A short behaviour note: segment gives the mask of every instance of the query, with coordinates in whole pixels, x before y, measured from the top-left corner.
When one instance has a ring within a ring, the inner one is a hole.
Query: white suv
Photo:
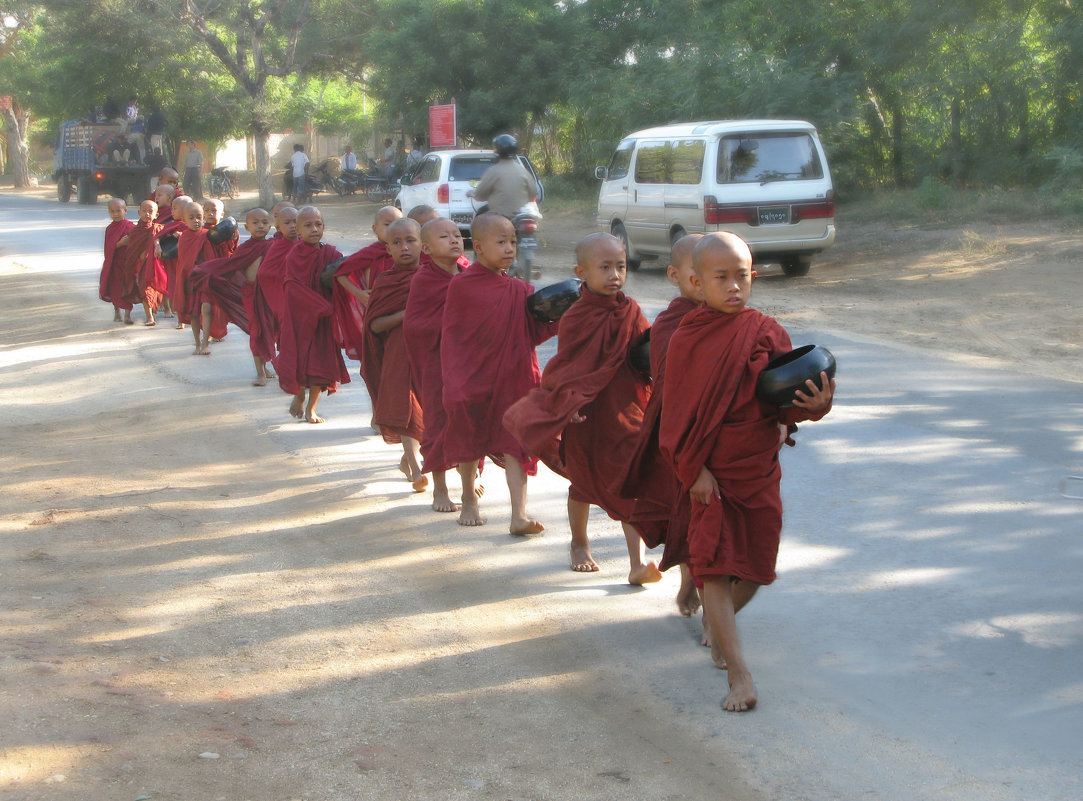
[[[418,165],[401,178],[401,189],[395,199],[395,205],[405,213],[419,204],[430,205],[442,216],[453,220],[463,232],[465,238],[469,238],[469,228],[475,214],[475,205],[467,192],[476,186],[486,169],[499,159],[492,150],[443,150],[427,153]],[[539,196],[523,208],[538,214],[538,204],[542,199],[544,194],[540,180],[538,180]],[[537,178],[535,170],[527,157],[520,154],[517,158]]]

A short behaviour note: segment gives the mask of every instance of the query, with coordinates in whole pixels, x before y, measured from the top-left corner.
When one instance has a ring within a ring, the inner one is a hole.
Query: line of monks
[[[510,534],[537,535],[545,526],[527,512],[527,482],[540,461],[569,480],[568,514],[573,571],[596,572],[586,530],[591,504],[623,524],[633,585],[659,581],[662,569],[679,564],[683,576],[677,602],[683,616],[704,608],[704,640],[717,666],[728,669],[730,689],[722,708],[734,712],[753,708],[757,697],[736,636],[735,616],[761,585],[773,582],[781,525],[779,450],[802,420],[817,420],[830,410],[834,384],[824,375],[786,409],[766,406],[755,394],[755,379],[771,358],[790,350],[789,336],[776,321],[746,306],[754,272],[748,247],[733,234],[687,236],[675,246],[668,275],[681,293],[651,326],[634,300],[623,294],[627,258],[621,241],[602,233],[586,236],[575,252],[581,294],[559,320],[540,319],[530,309],[531,284],[506,274],[517,252],[513,225],[499,214],[479,214],[471,228],[475,262],[467,260],[459,227],[425,206],[405,216],[392,206],[378,210],[372,227],[377,241],[347,257],[323,240],[324,222],[318,209],[280,204],[270,212],[253,208],[244,216],[248,239],[214,237],[222,204],[200,205],[165,182],[140,206],[138,224],[127,220],[124,201],[111,200],[99,296],[128,324],[135,304],[143,304],[147,326],[176,313],[178,328],[191,325],[197,355],[207,355],[230,321],[248,334],[259,387],[277,376],[295,418],[319,424],[318,400],[351,380],[342,355],[358,361],[373,404],[372,425],[388,443],[402,445],[399,467],[415,492],[425,492],[432,476],[434,511],[458,514],[460,526],[482,526],[480,477],[487,459],[504,469],[511,500]],[[559,348],[542,373],[535,347],[556,334]],[[650,338],[650,374],[629,355]],[[456,470],[463,489],[458,505],[451,500],[445,476]],[[645,548],[665,544],[660,567],[645,557]],[[177,238],[176,254],[162,242]]]

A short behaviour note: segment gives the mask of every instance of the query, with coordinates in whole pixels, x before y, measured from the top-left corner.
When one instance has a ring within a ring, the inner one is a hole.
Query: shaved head
[[[601,247],[611,248],[615,244],[623,251],[624,249],[623,242],[619,239],[611,234],[602,232],[596,232],[586,236],[577,244],[575,253],[577,263],[582,264],[590,260],[591,256]]]
[[[394,231],[400,228],[412,228],[415,234],[420,237],[421,231],[421,227],[416,220],[406,217],[393,221],[388,227],[387,230],[389,236]]]
[[[703,236],[695,246],[693,252],[693,268],[698,275],[703,276],[704,272],[720,259],[736,259],[745,265],[750,267],[752,263],[752,256],[749,248],[745,241],[735,234],[728,232],[716,232]]]
[[[471,225],[471,237],[476,240],[492,235],[494,232],[504,227],[511,225],[510,220],[503,216],[494,212],[485,212],[475,217]]]
[[[699,241],[703,238],[704,234],[689,234],[682,237],[672,245],[670,263],[679,267],[684,264],[691,265],[692,254]]]

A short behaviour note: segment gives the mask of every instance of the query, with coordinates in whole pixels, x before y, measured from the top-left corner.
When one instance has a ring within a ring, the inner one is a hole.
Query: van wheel
[[[626,263],[629,271],[637,271],[641,265],[641,260],[637,258],[633,258],[631,254],[630,245],[626,230],[622,224],[618,223],[612,227],[612,234],[620,240],[624,246],[626,251]]]
[[[67,174],[61,174],[57,180],[57,194],[58,200],[62,203],[66,203],[70,201],[72,194],[72,186]]]
[[[791,277],[797,277],[807,275],[810,269],[812,260],[810,256],[791,255],[782,258],[780,264],[785,275]]]

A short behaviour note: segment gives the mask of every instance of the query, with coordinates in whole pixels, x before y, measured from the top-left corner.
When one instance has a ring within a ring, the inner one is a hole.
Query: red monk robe
[[[179,232],[178,251],[176,262],[176,279],[172,297],[173,306],[178,316],[178,323],[190,323],[193,313],[198,317],[200,310],[198,306],[193,310],[193,297],[191,283],[191,274],[195,267],[207,260],[216,258],[212,243],[208,241],[206,230],[193,231],[188,229]]]
[[[126,299],[133,303],[146,303],[152,312],[157,311],[167,287],[168,279],[162,263],[155,254],[155,246],[162,227],[157,223],[144,223],[141,219],[128,235],[129,239],[123,271],[124,277],[124,290]]]
[[[283,287],[285,279],[286,259],[297,241],[289,239],[280,232],[276,232],[258,270],[255,284],[251,290],[251,306],[248,310],[249,316],[250,351],[265,362],[271,362],[277,354],[285,299]]]
[[[658,440],[663,456],[671,461],[684,488],[693,486],[704,464],[718,482],[721,498],[706,506],[692,501],[688,538],[689,564],[696,577],[731,576],[763,585],[773,583],[782,522],[778,425],[822,417],[826,410],[814,417],[798,407],[780,408],[765,403],[756,396],[757,378],[772,358],[792,350],[788,334],[774,319],[748,307],[737,313],[725,313],[703,306],[687,314],[670,343]]]
[[[658,443],[658,429],[664,393],[668,345],[684,316],[702,305],[679,295],[656,318],[651,328],[650,353],[652,388],[635,452],[628,466],[626,478],[620,487],[620,494],[632,497],[656,499],[668,520],[665,532],[665,549],[659,566],[662,571],[687,560],[687,526],[690,500],[669,463],[660,453]],[[655,547],[661,543],[654,539],[658,529],[644,525],[643,535],[648,547]],[[669,506],[667,514],[664,506]]]
[[[501,273],[494,273],[476,261],[450,281],[442,324],[441,367],[444,382],[443,398],[447,421],[444,437],[444,458],[451,464],[469,463],[489,455],[499,466],[504,464],[503,454],[510,454],[520,462],[528,475],[536,474],[537,461],[502,424],[504,414],[511,405],[540,383],[541,374],[535,348],[556,333],[557,323],[539,323],[527,310],[526,299],[534,290],[528,283]]]
[[[454,465],[445,458],[443,444],[447,418],[443,403],[443,383],[440,348],[443,316],[448,289],[453,276],[433,263],[427,254],[423,254],[420,265],[412,278],[402,326],[406,348],[415,382],[418,388],[425,423],[419,447],[423,457],[423,472],[437,472],[451,469]]]
[[[132,231],[135,227],[135,223],[127,219],[110,222],[105,231],[104,238],[104,259],[99,281],[99,296],[101,300],[127,311],[133,310],[133,303],[125,297],[125,284],[124,267],[128,251],[128,245],[118,246],[119,240]]]
[[[346,258],[336,271],[333,289],[334,327],[336,340],[349,358],[360,361],[363,350],[363,335],[366,310],[353,295],[340,285],[337,278],[344,277],[361,290],[371,291],[378,276],[394,267],[394,262],[383,241],[377,240]]]
[[[167,286],[165,294],[172,299],[176,290],[177,258],[161,259],[162,266],[167,276]],[[173,235],[179,235],[188,229],[186,223],[182,220],[172,220],[164,224],[157,236],[159,242]]]
[[[533,453],[539,455],[550,468],[571,480],[570,498],[599,506],[615,519],[628,522],[636,521],[636,500],[619,496],[613,487],[614,479],[621,475],[636,446],[650,392],[648,380],[628,363],[629,350],[650,327],[636,302],[620,292],[608,297],[589,292],[584,285],[580,298],[560,320],[557,354],[547,363],[540,386],[512,406],[504,416],[504,424]],[[572,417],[581,413],[587,420],[572,424]]]
[[[231,321],[247,334],[250,333],[249,317],[244,298],[245,287],[248,283],[245,272],[252,263],[264,256],[273,241],[265,238],[260,240],[248,239],[229,256],[204,261],[191,272],[191,284],[197,301],[192,305],[207,303],[212,304],[212,318],[211,337],[220,338],[215,332],[215,319],[220,316],[222,328]]]
[[[327,244],[311,245],[301,241],[291,248],[285,264],[286,277],[283,286],[284,303],[278,356],[274,360],[281,388],[291,395],[299,395],[309,386],[324,386],[329,394],[334,393],[339,383],[350,383],[350,378],[333,334],[331,294],[321,283],[320,277],[325,266],[343,256],[336,248]]]
[[[404,338],[404,322],[382,333],[373,332],[367,324],[363,332],[363,346],[360,370],[372,400],[373,421],[386,443],[400,444],[404,435],[421,441],[424,427],[422,411]],[[396,266],[376,277],[364,319],[370,321],[405,310],[412,280],[418,268],[404,268]]]

